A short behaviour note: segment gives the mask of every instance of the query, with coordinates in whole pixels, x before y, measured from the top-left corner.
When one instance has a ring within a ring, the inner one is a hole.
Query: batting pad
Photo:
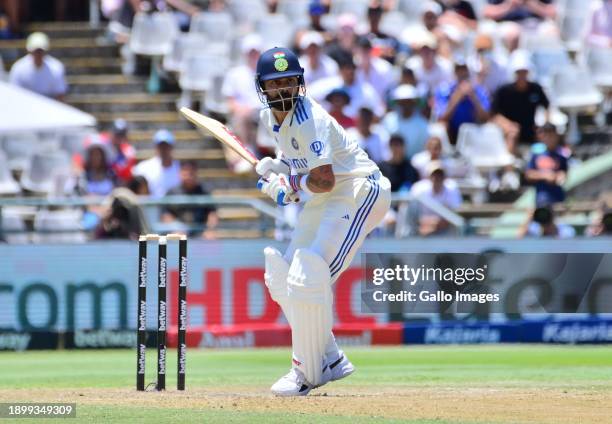
[[[287,278],[289,270],[289,265],[278,250],[272,247],[267,247],[264,249],[265,267],[264,280],[272,299],[279,304],[289,323],[291,326],[291,319],[288,301],[287,286]]]
[[[331,279],[328,264],[318,255],[307,249],[297,249],[288,272],[288,292],[289,302],[291,306],[292,340],[295,365],[303,372],[308,382],[313,385],[320,385],[323,365],[323,360],[332,328],[333,321]]]

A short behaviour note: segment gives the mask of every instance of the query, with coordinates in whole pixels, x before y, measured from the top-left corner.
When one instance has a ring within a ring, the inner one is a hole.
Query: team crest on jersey
[[[299,146],[297,140],[293,137],[292,136],[291,143],[292,146],[295,150],[299,150]]]
[[[321,156],[322,152],[324,148],[324,144],[322,141],[318,141],[318,140],[310,144],[310,150],[318,156]]]

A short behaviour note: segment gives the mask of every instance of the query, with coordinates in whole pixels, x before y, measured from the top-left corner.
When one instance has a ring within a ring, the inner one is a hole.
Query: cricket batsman
[[[276,158],[264,158],[255,166],[260,178],[258,188],[280,205],[286,205],[298,198],[306,199],[288,248],[284,255],[272,247],[265,248],[265,282],[273,300],[280,305],[292,329],[293,366],[289,373],[278,380],[270,389],[278,396],[304,396],[314,388],[350,375],[354,370],[353,365],[338,347],[332,334],[333,318],[333,303],[332,284],[349,265],[365,238],[382,220],[390,206],[390,182],[355,141],[348,138],[343,128],[318,104],[306,94],[303,69],[294,53],[287,48],[273,48],[263,53],[258,60],[256,72],[256,88],[261,101],[267,106],[261,113],[261,122],[276,140],[278,153]]]

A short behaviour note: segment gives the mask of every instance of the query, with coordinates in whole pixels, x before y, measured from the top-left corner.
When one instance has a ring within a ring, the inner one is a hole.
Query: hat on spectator
[[[440,171],[444,174],[445,174],[445,170],[443,166],[442,161],[438,160],[433,160],[428,164],[427,169],[427,174],[430,176],[436,172]]]
[[[241,50],[244,55],[254,50],[257,51],[262,51],[263,41],[261,36],[257,34],[249,34],[244,37],[241,43]]]
[[[309,7],[309,14],[311,15],[320,16],[324,14],[325,14],[325,8],[323,4],[319,1],[315,0],[310,2]]]
[[[414,100],[419,98],[418,93],[415,87],[409,84],[402,84],[393,90],[391,97],[393,101],[410,100]]]
[[[348,13],[344,13],[337,17],[338,28],[343,29],[355,29],[358,23],[356,17],[353,15]]]
[[[37,50],[41,50],[48,51],[50,46],[49,39],[47,35],[41,32],[33,32],[27,39],[26,43],[26,47],[27,51],[31,53]]]
[[[346,89],[342,87],[337,87],[339,88],[335,88],[328,93],[325,98],[326,101],[330,102],[333,97],[335,96],[339,96],[345,99],[346,103],[350,103],[351,99],[350,95]]]
[[[424,48],[422,47],[427,47],[433,50],[437,49],[437,40],[433,33],[428,31],[424,32],[417,32],[418,36],[416,38],[411,44],[417,49]]]
[[[321,47],[326,43],[323,37],[319,32],[313,31],[309,31],[302,36],[300,40],[300,48],[305,49],[310,46],[313,45]]]
[[[175,143],[175,138],[173,134],[173,133],[166,129],[159,129],[154,135],[153,140],[156,145],[158,145],[161,143],[166,143],[172,145]]]
[[[477,50],[485,49],[489,50],[493,48],[493,41],[491,37],[489,35],[480,33],[476,37],[474,43],[474,48]]]
[[[514,73],[522,70],[529,71],[531,70],[531,61],[528,52],[524,51],[517,50],[511,55],[509,67],[512,73]]]
[[[440,16],[443,12],[442,8],[439,4],[434,1],[429,0],[429,1],[424,2],[421,7],[421,13],[423,14],[428,13],[432,13],[436,15],[436,16]]]
[[[118,119],[114,120],[113,125],[112,132],[115,134],[119,135],[123,135],[127,134],[128,130],[128,126],[127,122],[123,119],[119,118],[121,119]]]

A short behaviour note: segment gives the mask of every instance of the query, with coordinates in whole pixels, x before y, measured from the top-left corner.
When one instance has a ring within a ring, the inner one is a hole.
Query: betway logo
[[[166,307],[166,302],[164,301],[160,301],[159,304],[159,314],[158,331],[166,331],[166,322],[167,318]]]
[[[140,302],[140,309],[138,319],[139,325],[138,330],[141,331],[145,331],[146,329],[146,301],[142,300]]]
[[[139,344],[138,347],[139,351],[138,360],[138,369],[137,373],[140,374],[145,374],[146,367],[145,363],[146,353],[146,345],[144,344]]]
[[[146,287],[147,283],[147,261],[145,257],[141,258],[141,271],[139,275],[139,283],[140,281],[139,287]]]
[[[164,347],[159,349],[158,368],[158,373],[161,374],[165,374],[166,372],[166,348]]]
[[[20,351],[25,350],[28,346],[32,335],[25,333],[0,333],[0,350],[9,350]]]
[[[426,329],[424,340],[425,344],[450,344],[473,343],[496,343],[500,341],[500,334],[499,330],[487,327],[477,328],[463,328],[459,327],[453,328],[431,327]]]
[[[187,323],[187,304],[186,300],[181,300],[180,307],[179,326],[179,330],[184,331],[186,331]]]
[[[185,374],[186,370],[186,344],[181,344],[180,347],[179,367],[178,372],[180,374]]]
[[[158,287],[166,287],[166,273],[167,263],[166,258],[160,258],[159,267],[159,278]]]
[[[215,335],[208,332],[204,332],[200,346],[204,347],[223,348],[246,347],[252,347],[255,345],[254,338],[254,333],[247,331],[243,333],[230,336],[228,335]]]
[[[74,343],[77,348],[97,348],[120,347],[133,347],[136,343],[136,335],[131,331],[101,330],[96,330],[92,331],[75,331],[74,336]]]
[[[353,346],[366,345],[372,345],[372,335],[371,331],[364,331],[360,334],[354,335],[336,335],[337,342],[341,345]]]
[[[605,323],[593,324],[572,323],[571,325],[559,323],[551,323],[545,325],[543,331],[543,342],[569,343],[588,342],[612,342],[612,324]]]
[[[187,279],[188,275],[187,270],[187,259],[186,257],[182,257],[182,265],[180,271],[180,282],[179,282],[181,287],[186,287],[187,285]]]

